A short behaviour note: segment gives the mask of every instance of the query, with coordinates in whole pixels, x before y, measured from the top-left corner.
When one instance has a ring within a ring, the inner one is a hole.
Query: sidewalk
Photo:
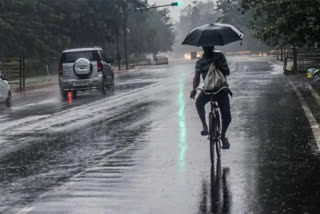
[[[290,74],[284,75],[284,77],[287,81],[295,86],[300,90],[303,92],[308,91],[309,91],[312,93],[316,93],[318,98],[319,96],[320,98],[320,86],[319,84],[315,85],[314,83],[312,86],[307,78],[307,77],[306,73],[293,73],[295,74]],[[280,66],[283,67],[283,62],[275,59],[271,59],[270,62],[277,65],[280,69]]]
[[[317,150],[320,151],[320,110],[319,112],[320,106],[320,84],[315,85],[311,85],[307,78],[306,73],[297,73],[295,74],[290,74],[284,75],[284,78],[291,87],[296,95],[298,99],[311,128],[314,138],[314,140],[317,146]],[[271,62],[277,65],[279,65],[279,62]]]

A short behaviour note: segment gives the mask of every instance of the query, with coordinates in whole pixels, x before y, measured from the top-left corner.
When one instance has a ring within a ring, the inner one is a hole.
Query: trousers
[[[214,94],[213,100],[217,102],[219,106],[221,114],[222,122],[222,129],[221,131],[222,137],[225,137],[226,132],[230,124],[232,119],[231,116],[230,106],[229,93],[227,90],[224,90],[219,93],[215,95]],[[205,106],[209,101],[210,103],[210,95],[206,95],[202,91],[197,98],[196,102],[196,106],[199,116],[203,115],[205,119]],[[203,121],[201,122],[206,122],[204,121]]]

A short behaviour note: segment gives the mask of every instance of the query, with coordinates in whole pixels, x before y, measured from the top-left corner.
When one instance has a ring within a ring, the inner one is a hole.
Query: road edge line
[[[320,96],[319,95],[314,89],[311,85],[308,85],[308,89],[310,90],[318,105],[320,106]]]
[[[318,153],[320,150],[320,129],[319,125],[316,120],[309,107],[308,107],[306,102],[303,96],[297,87],[293,85],[290,81],[288,81],[290,85],[295,92],[297,96],[307,118],[313,133],[314,138],[318,149]],[[319,101],[320,103],[320,100]]]

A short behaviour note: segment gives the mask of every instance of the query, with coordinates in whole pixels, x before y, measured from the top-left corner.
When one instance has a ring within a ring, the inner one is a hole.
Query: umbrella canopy
[[[243,39],[244,35],[242,32],[232,25],[226,24],[216,23],[214,24],[208,24],[198,27],[194,29],[189,33],[185,39],[182,44],[184,45],[201,46],[223,46],[230,43],[241,40]]]

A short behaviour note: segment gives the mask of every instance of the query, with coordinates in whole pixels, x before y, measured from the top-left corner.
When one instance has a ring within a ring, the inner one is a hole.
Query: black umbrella
[[[232,25],[226,24],[217,23],[213,24],[208,24],[198,27],[194,29],[189,33],[185,39],[182,44],[184,45],[201,46],[223,46],[230,43],[243,39],[244,35],[242,32]]]

